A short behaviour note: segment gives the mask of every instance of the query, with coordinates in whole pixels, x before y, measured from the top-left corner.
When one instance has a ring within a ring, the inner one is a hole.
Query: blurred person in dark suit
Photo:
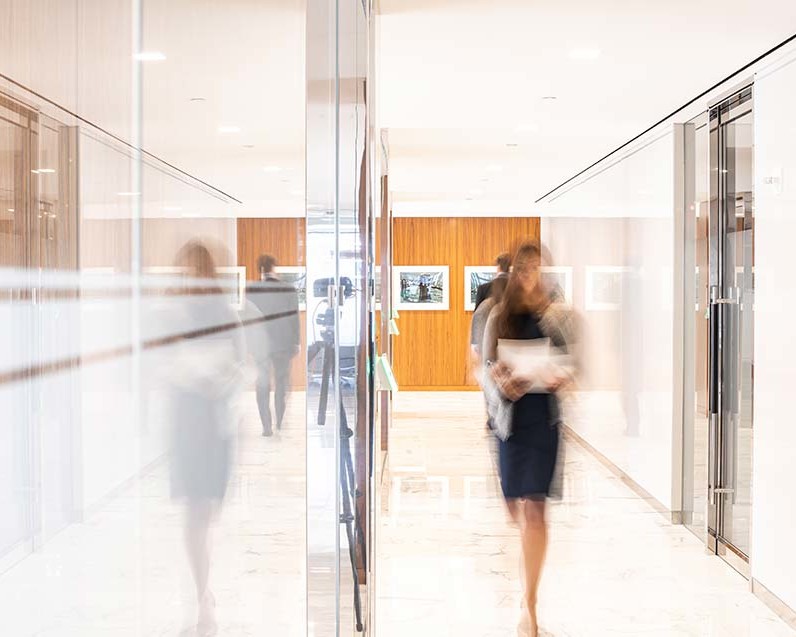
[[[264,254],[257,259],[260,281],[249,287],[249,299],[259,312],[261,319],[257,328],[248,330],[249,348],[256,363],[258,374],[256,391],[263,436],[272,436],[275,423],[277,430],[281,429],[285,414],[292,361],[300,349],[300,334],[298,293],[293,286],[279,278],[275,271],[277,261],[272,255]],[[270,397],[273,390],[274,397],[274,414],[272,415]]]
[[[509,273],[511,266],[511,256],[507,251],[497,256],[495,260],[495,264],[497,268],[497,273],[496,278],[508,278]],[[491,294],[492,281],[479,285],[477,289],[475,306],[476,310],[481,304],[483,302],[489,298]]]

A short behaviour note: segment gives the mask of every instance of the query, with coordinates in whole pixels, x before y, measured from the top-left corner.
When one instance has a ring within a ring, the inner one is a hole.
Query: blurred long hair
[[[510,273],[502,299],[496,309],[496,330],[498,338],[514,338],[518,336],[524,322],[523,317],[529,313],[543,314],[550,302],[549,297],[544,291],[541,280],[537,280],[537,288],[534,295],[530,296],[523,287],[520,277],[529,268],[539,268],[542,260],[542,248],[537,241],[530,240],[523,242],[517,249],[512,260],[514,270]]]
[[[189,276],[196,280],[188,282],[188,289],[184,289],[183,293],[204,294],[218,294],[222,292],[221,286],[208,281],[217,278],[217,271],[215,261],[208,247],[202,242],[198,240],[191,240],[178,251],[175,261],[175,265],[188,271]]]

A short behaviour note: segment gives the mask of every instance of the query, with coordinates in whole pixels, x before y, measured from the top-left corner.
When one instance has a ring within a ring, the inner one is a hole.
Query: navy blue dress
[[[553,394],[535,393],[525,395],[515,402],[513,408],[512,435],[505,441],[499,440],[499,465],[501,485],[504,497],[508,499],[540,499],[550,495],[558,457],[559,437],[557,397]],[[513,317],[516,339],[535,339],[544,337],[535,315],[527,314]]]

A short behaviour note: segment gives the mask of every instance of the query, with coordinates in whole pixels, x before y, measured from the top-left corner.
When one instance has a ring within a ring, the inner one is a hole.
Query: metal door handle
[[[717,465],[716,442],[717,414],[711,413],[709,419],[708,461],[708,497],[710,505],[715,505],[715,497],[716,489],[715,484],[717,480]]]

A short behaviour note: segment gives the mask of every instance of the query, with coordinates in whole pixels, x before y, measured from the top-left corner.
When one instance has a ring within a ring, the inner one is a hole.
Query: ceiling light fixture
[[[541,99],[544,101],[554,101],[558,99],[557,96],[549,95],[547,96],[543,96]]]
[[[241,147],[248,149],[250,149],[254,148],[254,144],[245,144]]]
[[[195,103],[201,103],[206,101],[206,98],[202,97],[192,97],[194,98],[190,98],[189,101]]]
[[[39,174],[53,174],[56,172],[55,169],[41,168],[37,170]]]
[[[241,131],[240,127],[232,125],[222,125],[218,127],[218,132],[222,134],[229,134],[240,133]]]
[[[13,208],[8,208],[7,211],[11,213],[14,213],[15,211],[15,209]]]
[[[263,171],[267,173],[277,173],[281,171],[283,169],[279,166],[274,165],[264,166]]]
[[[135,54],[135,60],[143,62],[157,62],[166,60],[165,54],[159,51],[143,51]]]
[[[588,61],[592,61],[597,59],[600,57],[601,53],[600,49],[592,48],[577,48],[569,51],[569,58],[573,60]]]

